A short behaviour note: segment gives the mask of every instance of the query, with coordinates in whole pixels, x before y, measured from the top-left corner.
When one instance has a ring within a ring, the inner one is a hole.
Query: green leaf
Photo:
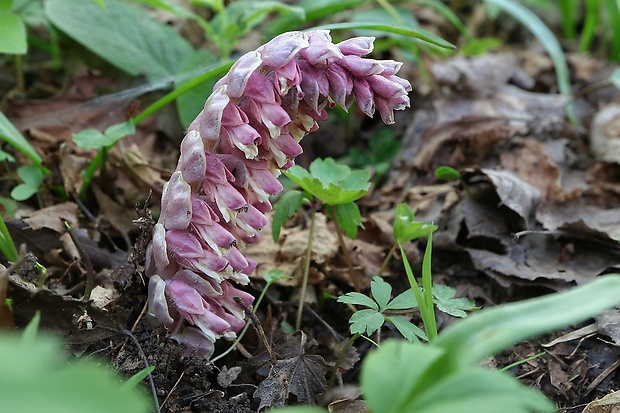
[[[385,320],[384,316],[380,313],[373,309],[363,309],[353,314],[349,321],[351,325],[350,330],[352,334],[362,334],[366,333],[366,335],[370,336],[384,324]]]
[[[364,170],[358,170],[352,171],[348,166],[336,164],[332,158],[316,159],[310,166],[310,172],[297,165],[288,169],[284,174],[306,191],[328,205],[335,205],[347,203],[357,200],[366,194],[370,186],[369,180],[370,176],[369,172]]]
[[[41,185],[43,180],[43,175],[40,170],[34,165],[25,165],[18,168],[17,171],[18,176],[26,183],[30,184],[37,187]]]
[[[133,121],[134,120],[130,119],[125,122],[112,125],[105,130],[104,135],[109,143],[105,146],[109,146],[115,144],[119,140],[127,136],[135,134],[135,126]]]
[[[196,117],[204,107],[205,97],[209,96],[217,79],[215,77],[194,87],[189,91],[178,97],[176,101],[177,110],[181,124],[185,126],[190,124]],[[179,72],[184,73],[190,72],[200,68],[208,69],[212,65],[216,63],[217,59],[215,55],[209,51],[204,49],[195,51],[187,56],[181,63],[179,68]],[[190,81],[175,84],[175,89],[179,89],[185,84],[191,82]]]
[[[72,134],[73,140],[76,145],[82,149],[99,149],[105,146],[103,142],[105,138],[104,137],[103,133],[95,129],[89,128],[90,129],[85,129],[77,133]]]
[[[439,310],[452,316],[463,318],[467,316],[466,311],[472,311],[478,309],[472,301],[466,298],[453,298],[456,293],[456,290],[448,286],[441,284],[434,284],[432,289],[433,291],[433,299]]]
[[[56,338],[43,334],[37,334],[36,339],[0,332],[0,363],[2,370],[0,377],[0,387],[2,391],[2,410],[9,412],[41,412],[52,413],[85,412],[93,413],[122,412],[145,413],[152,411],[147,397],[138,389],[122,389],[122,379],[110,369],[99,367],[87,361],[78,363],[66,361],[62,345]],[[35,388],[37,393],[32,395]]]
[[[460,49],[460,53],[465,57],[469,57],[482,55],[488,52],[501,46],[503,43],[501,39],[493,37],[482,37],[484,38],[473,39],[469,41]]]
[[[518,342],[534,336],[586,320],[620,303],[620,274],[600,276],[595,280],[567,291],[529,300],[482,310],[451,326],[444,330],[435,343],[443,348],[451,351],[450,363],[454,365],[473,365],[498,352]]]
[[[368,307],[376,311],[380,309],[377,303],[366,295],[356,292],[350,292],[338,298],[337,302],[348,304],[356,305],[360,305]]]
[[[406,203],[402,203],[397,206],[393,226],[394,237],[397,242],[402,243],[408,242],[421,237],[429,235],[437,229],[436,225],[415,221],[414,213]]]
[[[313,27],[313,30],[339,30],[362,29],[378,30],[390,33],[399,34],[417,39],[435,46],[446,49],[457,49],[454,45],[446,41],[432,33],[422,29],[414,29],[407,27],[394,25],[380,24],[369,22],[351,22],[349,23],[338,23],[322,25]]]
[[[26,54],[28,45],[27,46],[26,30],[25,25],[21,17],[8,11],[0,11],[0,53],[15,54]]]
[[[28,323],[21,336],[21,340],[22,344],[27,345],[25,346],[31,345],[35,342],[38,332],[41,317],[40,313],[37,309],[32,319]]]
[[[418,338],[428,342],[428,339],[423,330],[413,324],[402,317],[398,316],[391,316],[386,318],[387,320],[391,322],[406,339],[411,342],[417,342]]]
[[[447,166],[439,166],[434,172],[434,174],[437,179],[449,181],[459,181],[462,177],[461,173],[457,170],[451,167]]]
[[[379,276],[374,276],[371,282],[371,291],[373,295],[374,300],[378,303],[379,307],[379,311],[383,312],[387,304],[391,297],[392,288],[390,284],[386,282]]]
[[[336,217],[336,222],[349,238],[355,239],[357,235],[358,227],[363,227],[362,222],[362,218],[358,207],[355,203],[351,202],[349,203],[335,205]]]
[[[85,129],[73,135],[74,144],[83,149],[100,149],[113,146],[119,140],[127,136],[135,133],[135,125],[132,119],[122,123],[112,125],[105,130],[104,134],[95,129]]]
[[[418,307],[418,304],[414,294],[410,288],[399,295],[389,302],[385,309],[386,310],[403,310]]]
[[[281,229],[286,223],[287,220],[291,217],[301,208],[303,197],[303,192],[296,190],[289,190],[281,196],[280,200],[275,204],[274,208],[275,210],[272,222],[272,237],[274,242],[277,243],[280,235]]]
[[[75,40],[116,67],[134,76],[144,74],[151,80],[157,80],[178,73],[179,64],[193,51],[192,46],[171,27],[161,24],[150,18],[144,8],[121,0],[106,0],[104,10],[91,1],[57,0],[47,0],[45,4],[45,13],[49,20],[60,29]]]
[[[11,0],[0,0],[0,11],[10,11],[12,7],[13,3],[13,1]]]
[[[279,280],[290,278],[292,277],[288,276],[284,270],[272,268],[272,269],[268,270],[263,276],[263,278],[267,284],[268,285],[270,285]]]
[[[44,171],[48,171],[41,166],[41,158],[36,151],[30,144],[1,111],[0,113],[0,139],[2,139],[21,152],[36,165],[40,167]]]
[[[18,185],[11,190],[11,197],[17,201],[23,201],[28,199],[38,192],[39,188],[30,184],[23,183]]]
[[[0,149],[0,162],[6,161],[9,162],[15,162],[15,158],[10,154]]]
[[[553,411],[554,407],[540,392],[523,386],[514,378],[504,373],[473,366],[467,369],[447,370],[441,366],[447,350],[433,345],[425,345],[393,340],[386,340],[379,349],[368,355],[363,365],[360,379],[369,410],[384,413],[419,412],[443,413],[453,411],[468,413],[529,413],[533,411]]]
[[[155,370],[155,366],[148,366],[138,372],[129,378],[126,382],[122,384],[121,389],[126,390],[124,389],[136,388],[140,383],[143,380]]]

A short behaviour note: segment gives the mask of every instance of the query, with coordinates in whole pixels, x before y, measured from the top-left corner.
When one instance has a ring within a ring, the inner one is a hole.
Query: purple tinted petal
[[[190,130],[182,141],[180,147],[180,156],[177,167],[177,171],[181,171],[184,180],[189,183],[198,182],[203,179],[206,171],[206,162],[204,145],[201,137],[198,131],[194,130]]]
[[[258,49],[264,64],[276,68],[280,68],[288,63],[297,55],[300,50],[309,46],[307,35],[302,32],[297,31],[280,34]]]
[[[212,356],[215,349],[214,342],[205,336],[199,329],[192,327],[185,327],[180,333],[172,334],[171,337],[179,343],[185,345],[187,348],[184,355],[188,356],[192,354],[208,359]]]
[[[262,63],[261,56],[258,52],[252,51],[245,54],[237,60],[237,61],[231,68],[228,75],[228,88],[226,92],[231,98],[240,98],[243,96],[247,83],[254,72]]]
[[[176,307],[183,316],[187,319],[187,314],[203,314],[207,311],[204,306],[204,301],[198,292],[193,288],[187,284],[181,281],[172,279],[166,283],[166,292]]]
[[[350,55],[363,56],[373,51],[374,47],[374,37],[356,37],[349,39],[345,40],[337,44],[337,45],[341,52],[345,55]]]
[[[164,226],[160,222],[153,227],[152,245],[151,252],[152,250],[153,261],[155,262],[155,266],[158,271],[164,270],[170,263],[167,252],[166,233]]]
[[[160,221],[166,229],[177,229],[181,230],[187,228],[190,222],[192,214],[191,189],[190,185],[184,181],[180,171],[176,171],[172,175],[170,179],[164,186],[162,194],[161,207],[161,212]]]
[[[190,124],[189,129],[192,130],[198,130],[202,138],[210,140],[217,140],[219,136],[222,119],[222,115],[225,108],[229,101],[229,98],[226,92],[226,86],[224,85],[214,91],[209,97],[205,103],[205,106],[203,110],[194,121]]]
[[[149,314],[153,316],[166,325],[172,324],[174,321],[169,312],[165,294],[166,283],[162,278],[157,275],[154,275],[149,278],[148,292]]]
[[[202,297],[216,297],[222,294],[223,292],[221,285],[210,278],[207,279],[190,270],[184,269],[179,271],[174,275],[174,279],[181,281],[195,289]]]

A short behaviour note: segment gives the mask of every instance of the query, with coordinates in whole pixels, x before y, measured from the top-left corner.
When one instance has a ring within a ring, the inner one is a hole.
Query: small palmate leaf
[[[374,300],[379,304],[379,311],[383,311],[391,297],[392,288],[390,284],[386,282],[379,276],[375,276],[371,282],[371,291],[373,295]]]
[[[478,309],[472,301],[466,298],[453,298],[457,291],[448,286],[440,284],[435,284],[433,287],[433,300],[439,310],[452,316],[463,318],[467,316],[466,311],[472,311]]]
[[[289,190],[281,196],[280,200],[275,204],[274,208],[275,210],[272,222],[272,237],[274,242],[277,243],[280,235],[281,229],[286,223],[287,219],[291,217],[301,208],[303,197],[303,192],[296,190]]]
[[[338,302],[346,304],[359,305],[365,306],[375,310],[380,309],[377,303],[369,297],[363,294],[356,292],[350,292],[338,298]]]
[[[375,310],[371,309],[365,309],[359,311],[352,315],[349,321],[351,323],[350,330],[352,334],[363,334],[365,333],[370,336],[384,324],[385,320],[383,315]]]
[[[391,322],[408,341],[413,342],[417,342],[419,338],[428,341],[428,339],[424,331],[415,325],[401,317],[397,316],[386,317],[387,320]]]
[[[385,309],[386,310],[402,310],[414,308],[418,306],[418,304],[414,294],[410,288],[399,295],[389,302]]]
[[[358,207],[355,203],[352,202],[348,203],[335,205],[337,223],[349,238],[355,239],[357,235],[358,227],[363,227],[361,214]]]

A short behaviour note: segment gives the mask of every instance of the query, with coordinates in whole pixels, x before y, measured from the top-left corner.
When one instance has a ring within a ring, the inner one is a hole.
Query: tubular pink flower
[[[246,284],[257,263],[244,257],[240,249],[247,243],[257,242],[260,231],[268,222],[264,214],[272,208],[268,198],[282,190],[278,177],[282,170],[293,165],[293,159],[303,151],[299,141],[307,134],[316,130],[319,122],[327,118],[327,109],[339,105],[346,111],[355,99],[362,112],[371,117],[377,110],[385,123],[394,123],[394,111],[409,107],[410,82],[395,75],[403,64],[392,60],[376,60],[363,57],[373,50],[373,37],[359,37],[334,44],[328,31],[283,33],[257,49],[242,56],[216,84],[202,111],[190,125],[182,143],[178,166],[163,190],[160,219],[153,229],[152,243],[147,247],[146,273],[149,278],[149,314],[170,328],[173,338],[201,357],[211,357],[215,340],[221,337],[232,339],[244,324],[244,309],[234,298],[239,297],[244,306],[251,306],[253,299],[251,295],[234,287],[233,283]]]

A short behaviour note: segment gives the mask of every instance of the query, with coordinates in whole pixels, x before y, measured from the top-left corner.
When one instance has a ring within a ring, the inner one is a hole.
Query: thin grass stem
[[[316,211],[314,207],[312,209],[310,226],[308,239],[306,256],[303,275],[301,290],[300,295],[299,304],[296,317],[295,328],[296,330],[300,330],[301,325],[301,321],[305,299],[305,296],[307,288],[309,273],[312,249],[313,240],[314,236],[315,220]]]

